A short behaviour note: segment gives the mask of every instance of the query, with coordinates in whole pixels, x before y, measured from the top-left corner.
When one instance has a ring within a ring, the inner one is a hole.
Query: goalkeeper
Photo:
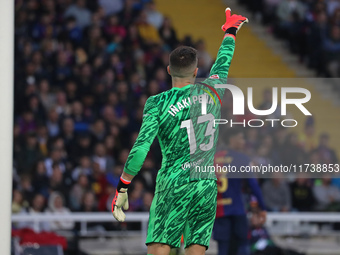
[[[226,16],[226,23],[221,27],[225,34],[216,61],[211,70],[209,78],[205,80],[205,90],[200,84],[194,84],[198,69],[197,64],[198,60],[196,50],[190,47],[182,46],[174,50],[170,55],[170,62],[167,69],[172,78],[172,89],[148,98],[144,108],[143,122],[137,139],[129,155],[117,188],[116,195],[112,202],[112,208],[113,216],[119,221],[125,221],[125,215],[122,209],[128,210],[128,198],[127,191],[132,180],[142,166],[153,140],[157,135],[162,152],[162,166],[157,175],[155,195],[151,205],[147,238],[148,254],[158,255],[169,254],[171,247],[180,247],[181,237],[183,233],[186,254],[204,255],[209,245],[216,212],[216,205],[217,187],[215,174],[211,175],[194,175],[192,171],[185,171],[199,161],[202,166],[212,166],[214,159],[218,134],[218,129],[212,125],[214,119],[220,118],[220,104],[212,105],[206,105],[207,110],[206,114],[199,115],[193,114],[193,107],[203,103],[197,99],[199,95],[207,94],[212,95],[215,102],[223,97],[224,89],[215,88],[215,84],[225,84],[235,47],[235,39],[237,32],[248,19],[239,15],[231,15],[231,11],[228,7],[225,12]],[[192,96],[196,92],[198,96]]]

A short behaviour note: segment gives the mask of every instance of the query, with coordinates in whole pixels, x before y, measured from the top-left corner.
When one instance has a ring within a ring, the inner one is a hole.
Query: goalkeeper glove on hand
[[[226,23],[222,26],[222,30],[225,31],[226,34],[230,34],[236,36],[237,33],[244,23],[248,23],[248,19],[247,18],[240,15],[231,15],[231,10],[230,8],[226,8],[225,12],[226,14]]]
[[[131,182],[132,181],[127,181],[123,179],[121,176],[119,183],[118,182],[116,193],[114,198],[112,202],[112,212],[115,219],[121,222],[125,221],[126,216],[125,215],[122,209],[126,210],[129,208],[127,190]]]

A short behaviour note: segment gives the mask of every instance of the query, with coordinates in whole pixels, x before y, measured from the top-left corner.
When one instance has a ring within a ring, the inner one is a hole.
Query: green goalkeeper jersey
[[[213,165],[214,157],[218,135],[218,125],[214,128],[214,119],[220,119],[220,114],[221,106],[219,98],[223,97],[224,89],[215,89],[215,84],[226,84],[229,68],[233,56],[235,45],[234,38],[226,36],[223,40],[222,44],[219,50],[217,58],[210,72],[210,77],[203,82],[179,88],[175,87],[169,90],[149,98],[145,105],[143,115],[143,122],[137,139],[129,155],[124,168],[125,172],[132,175],[136,175],[141,168],[152,143],[157,135],[162,152],[162,164],[157,176],[156,185],[156,193],[169,188],[182,185],[194,180],[207,179],[216,179],[215,174],[204,170],[205,167]],[[205,96],[207,101],[205,114],[202,114],[202,101]]]

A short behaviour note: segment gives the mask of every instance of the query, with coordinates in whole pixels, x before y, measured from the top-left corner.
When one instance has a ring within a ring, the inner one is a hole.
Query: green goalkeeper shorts
[[[156,193],[151,205],[146,245],[153,243],[159,243],[166,244],[172,247],[180,247],[182,234],[183,234],[185,248],[193,244],[198,244],[208,248],[212,232],[216,211],[217,185],[215,180],[201,180],[194,181],[184,185]]]

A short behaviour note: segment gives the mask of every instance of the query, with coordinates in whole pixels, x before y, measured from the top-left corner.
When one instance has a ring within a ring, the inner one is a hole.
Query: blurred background
[[[12,214],[16,217],[12,225],[12,254],[145,254],[142,244],[148,212],[153,196],[156,175],[161,163],[159,144],[154,142],[141,171],[134,180],[129,193],[130,209],[131,221],[119,225],[110,214],[111,202],[128,154],[138,134],[142,119],[143,108],[147,98],[171,88],[171,80],[166,71],[170,51],[180,45],[194,46],[199,52],[199,78],[206,78],[215,58],[223,36],[220,28],[224,21],[224,10],[228,5],[233,12],[247,16],[250,21],[237,36],[236,50],[229,74],[230,78],[303,78],[305,86],[312,92],[312,117],[307,118],[296,116],[300,124],[299,129],[272,128],[270,132],[266,129],[245,129],[245,151],[255,164],[337,164],[340,147],[340,0],[248,0],[231,1],[213,0],[171,0],[15,0],[15,94],[13,139],[14,147]],[[322,212],[340,213],[340,179],[332,175],[316,179],[297,178],[260,180],[261,186],[268,211],[272,212],[267,227],[277,245],[309,254],[340,254],[338,218],[328,218]],[[271,88],[260,83],[254,92],[258,109],[267,109],[271,104]],[[39,220],[39,216],[32,219],[26,216],[39,215],[44,212],[47,220]],[[214,241],[207,254],[217,254]],[[319,218],[307,217],[309,212],[320,212]],[[282,198],[269,196],[273,192],[282,194]],[[32,243],[46,244],[36,248]]]

